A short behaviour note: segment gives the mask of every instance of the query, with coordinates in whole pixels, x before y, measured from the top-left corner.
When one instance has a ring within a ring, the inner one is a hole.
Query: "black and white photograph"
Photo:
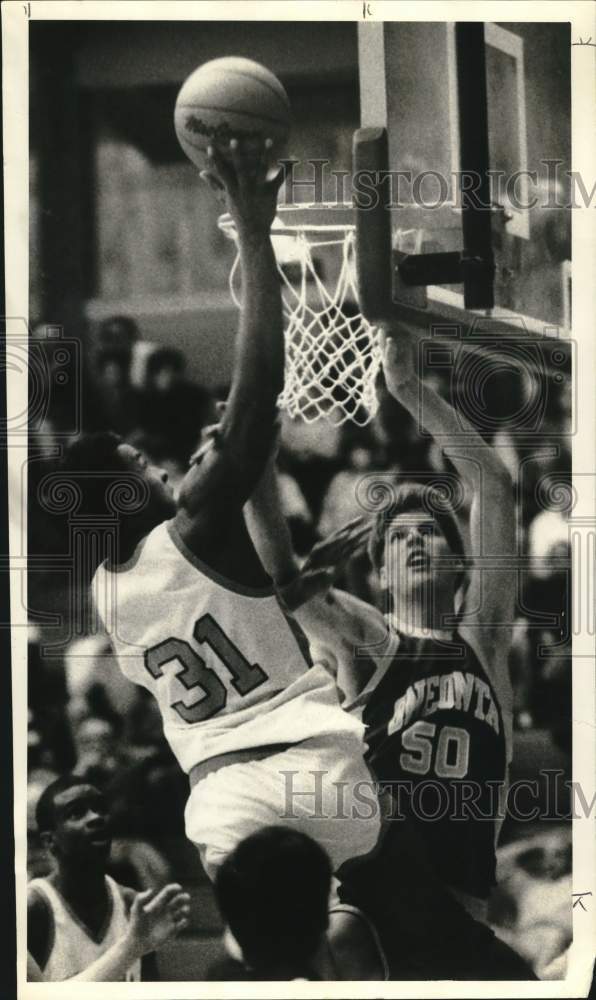
[[[596,5],[589,3],[272,3],[45,2],[2,4],[6,280],[5,351],[10,607],[16,904],[18,999],[41,998],[92,997],[419,997],[588,996],[593,980],[596,935],[595,768],[596,505],[595,412]]]

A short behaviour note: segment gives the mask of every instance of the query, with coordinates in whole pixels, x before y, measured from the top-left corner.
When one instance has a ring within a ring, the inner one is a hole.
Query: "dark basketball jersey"
[[[397,836],[400,814],[413,821],[442,882],[478,897],[485,898],[495,881],[495,835],[500,796],[506,774],[506,744],[501,711],[494,689],[474,652],[458,635],[449,641],[401,636],[393,661],[370,696],[362,717],[367,726],[368,761],[380,783],[391,783]]]

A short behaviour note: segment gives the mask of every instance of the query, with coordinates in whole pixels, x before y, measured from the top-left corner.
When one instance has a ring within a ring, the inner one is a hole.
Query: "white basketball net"
[[[374,384],[382,360],[376,341],[376,331],[352,305],[357,302],[355,263],[355,234],[353,226],[316,226],[308,224],[287,226],[277,217],[272,230],[272,239],[281,280],[286,343],[284,388],[277,402],[293,417],[300,416],[307,424],[323,418],[337,427],[348,421],[364,426],[374,417],[379,406]],[[341,258],[337,280],[326,284],[318,274],[312,251],[322,247],[338,247]],[[241,305],[236,289],[239,261],[237,256],[230,274],[230,292],[239,309]],[[219,220],[220,228],[232,239],[236,232],[228,215]],[[284,266],[292,264],[296,269],[295,280],[290,280]]]

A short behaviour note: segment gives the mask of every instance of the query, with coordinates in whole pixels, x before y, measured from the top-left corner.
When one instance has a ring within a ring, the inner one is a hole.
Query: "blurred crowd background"
[[[194,892],[193,921],[187,936],[161,958],[165,979],[200,979],[221,927],[208,882],[182,827],[187,784],[164,741],[157,709],[144,691],[127,683],[112,660],[108,637],[80,625],[89,619],[74,613],[86,600],[74,566],[74,518],[47,509],[38,487],[58,466],[61,449],[80,430],[114,429],[180,482],[203,427],[214,419],[214,402],[226,398],[237,317],[226,286],[233,250],[216,227],[217,205],[177,146],[171,123],[176,90],[188,72],[206,59],[232,53],[258,59],[279,74],[288,89],[295,116],[292,156],[328,158],[335,170],[350,170],[351,131],[360,124],[356,24],[339,22],[314,30],[310,24],[225,23],[189,24],[31,22],[31,144],[30,209],[31,425],[28,479],[29,738],[28,745],[29,868],[31,876],[45,873],[49,862],[36,837],[33,818],[36,799],[54,776],[71,769],[108,791],[114,815],[113,875],[138,889],[175,878]],[[457,365],[425,372],[429,382],[469,418],[509,465],[516,492],[520,568],[515,639],[510,665],[515,693],[515,752],[512,778],[536,779],[540,767],[571,777],[571,694],[569,553],[572,405],[568,357],[554,375],[541,356],[535,367],[495,366],[485,381],[481,406],[471,407],[469,387]],[[283,500],[298,555],[361,511],[354,489],[362,477],[378,472],[425,476],[453,472],[438,448],[385,390],[379,381],[379,413],[366,428],[283,420],[279,466]],[[492,909],[493,923],[520,945],[537,967],[567,946],[570,932],[570,806],[561,781],[555,823],[504,823],[501,882]],[[540,98],[548,114],[535,106],[528,135],[531,168],[543,156],[569,158],[567,38],[546,24],[508,26],[525,39],[527,72],[549,81]],[[566,322],[562,277],[569,241],[546,237],[544,247],[517,239],[517,296],[526,294],[528,313],[544,302],[554,325]],[[352,561],[340,584],[366,600],[380,600],[365,556]],[[415,57],[428,63],[428,79],[437,77],[438,52],[418,42]],[[526,280],[534,252],[537,280]],[[520,412],[528,432],[520,439]],[[419,170],[436,164],[416,161]]]

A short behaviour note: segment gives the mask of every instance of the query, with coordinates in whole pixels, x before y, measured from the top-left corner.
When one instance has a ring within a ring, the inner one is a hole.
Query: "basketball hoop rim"
[[[270,231],[272,236],[295,236],[299,234],[323,234],[341,241],[349,234],[355,233],[356,229],[355,217],[356,207],[350,202],[306,202],[302,203],[280,203],[277,207],[276,217]],[[461,210],[455,203],[449,202],[439,207],[414,204],[403,204],[398,206],[392,222],[393,227],[424,228],[424,219],[434,219],[437,225],[433,228],[452,228],[461,226]],[[235,225],[229,213],[224,213],[218,217],[218,228],[231,240],[236,241]],[[499,211],[495,206],[493,213]]]
[[[301,233],[322,233],[330,236],[345,237],[347,233],[355,232],[354,207],[350,202],[327,203],[281,203],[277,205],[276,217],[269,232],[273,236],[295,236]],[[218,228],[230,239],[235,241],[237,236],[235,224],[229,212],[218,217]]]

